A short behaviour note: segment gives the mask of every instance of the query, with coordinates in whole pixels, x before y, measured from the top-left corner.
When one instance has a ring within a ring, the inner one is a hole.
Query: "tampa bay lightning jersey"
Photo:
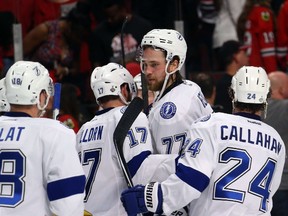
[[[81,156],[81,160],[87,179],[85,191],[86,195],[84,199],[85,205],[85,210],[92,215],[112,216],[119,215],[117,216],[127,215],[120,200],[120,196],[122,191],[127,188],[127,184],[120,166],[113,141],[113,134],[116,127],[126,108],[126,106],[109,109],[105,109],[97,112],[96,116],[90,121],[83,125],[77,134],[77,148]],[[132,125],[124,141],[123,148],[123,153],[134,184],[142,182],[141,177],[150,175],[150,173],[139,172],[139,179],[137,176],[137,172],[145,159],[150,155],[153,150],[151,138],[149,131],[148,119],[144,113],[140,113]],[[146,170],[150,169],[146,165]]]
[[[242,216],[269,215],[272,208],[272,197],[278,188],[280,183],[285,159],[285,146],[279,134],[270,126],[260,121],[260,118],[251,114],[249,115],[242,113],[235,115],[220,113],[214,113],[198,120],[191,128],[188,133],[185,149],[180,158],[177,165],[177,171],[161,184],[163,192],[163,208],[165,213],[169,213],[174,209],[184,206],[194,200],[190,205],[190,211],[189,215],[206,216]]]
[[[84,206],[83,200],[84,196],[85,176],[76,149],[76,136],[73,130],[69,129],[58,121],[44,118],[33,118],[23,113],[8,113],[0,117],[0,215],[6,216],[11,215],[15,216],[50,215],[83,216]]]
[[[156,152],[163,154],[169,154],[173,153],[175,154],[179,153],[185,141],[187,135],[185,131],[189,128],[193,121],[201,117],[211,113],[213,111],[211,107],[205,99],[202,92],[200,87],[195,83],[186,79],[184,82],[173,88],[158,101],[154,103],[150,111],[149,116],[149,123],[153,139],[156,145]]]

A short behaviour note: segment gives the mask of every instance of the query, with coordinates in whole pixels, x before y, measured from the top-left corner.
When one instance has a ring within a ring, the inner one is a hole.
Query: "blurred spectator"
[[[61,92],[61,96],[60,109],[58,117],[58,120],[62,122],[70,128],[74,130],[75,133],[77,133],[80,127],[79,119],[81,118],[80,113],[80,102],[78,98],[79,98],[80,92],[78,88],[75,85],[66,83],[62,85]]]
[[[0,115],[4,114],[6,112],[10,111],[10,105],[7,100],[6,93],[5,78],[2,78],[0,81]]]
[[[214,112],[219,112],[223,111],[223,107],[220,105],[215,105],[216,89],[216,85],[214,81],[214,79],[210,73],[206,73],[202,72],[196,74],[192,80],[193,81],[199,85],[206,100],[211,106]]]
[[[271,0],[271,7],[275,14],[278,15],[278,14],[283,2],[287,1],[285,0]]]
[[[269,74],[268,76],[270,80],[271,84],[272,95],[268,102],[269,104],[267,111],[267,116],[263,121],[275,128],[280,135],[286,146],[286,150],[288,147],[288,123],[287,125],[288,119],[288,77],[285,73],[280,71],[276,71]],[[281,183],[279,188],[273,197],[273,207],[271,212],[271,216],[288,216],[288,162],[286,157]]]
[[[122,63],[121,33],[122,25],[126,17],[128,19],[123,32],[124,35],[123,38],[125,54],[125,59],[126,63],[131,61],[135,61],[136,53],[138,46],[140,43],[142,38],[148,31],[152,29],[152,24],[146,20],[136,15],[128,13],[125,7],[124,0],[106,0],[102,1],[103,7],[104,12],[107,18],[102,22],[98,24],[92,34],[91,43],[91,52],[90,54],[91,60],[94,66],[101,66],[109,63],[110,62]]]
[[[201,62],[201,70],[204,71],[212,71],[214,70],[215,60],[212,47],[213,45],[213,34],[215,26],[216,19],[218,15],[218,9],[215,4],[215,0],[200,0],[197,9],[199,19],[198,36],[198,43],[199,51]]]
[[[142,17],[150,22],[153,26],[153,28],[174,28],[175,14],[175,7],[176,1],[174,0],[144,0],[146,1],[140,0],[136,0],[132,1],[132,9],[134,13]]]
[[[271,10],[270,3],[271,0],[246,0],[244,8],[239,18],[237,27],[238,39],[246,45],[250,46],[248,50],[249,62],[250,66],[261,66],[269,73],[278,69],[276,57],[275,32],[276,28],[275,21],[275,17],[273,11]]]
[[[216,85],[216,95],[215,104],[221,105],[223,106],[223,110],[222,111],[226,113],[232,113],[232,106],[231,99],[229,95],[228,90],[231,84],[231,82],[233,75],[235,75],[236,71],[243,66],[248,65],[248,57],[246,53],[248,47],[246,46],[242,46],[239,41],[231,40],[230,40],[225,42],[219,51],[219,62],[225,72],[225,73],[218,81]]]
[[[35,8],[35,4],[36,0],[0,0],[0,11],[11,12],[19,23],[21,23],[22,27],[22,35],[25,36],[27,32],[31,30],[33,28],[34,24],[34,20]],[[42,1],[44,0],[40,0],[38,1]]]
[[[279,66],[280,69],[286,72],[288,72],[288,21],[288,0],[285,0],[285,1],[282,5],[279,11],[279,13],[277,17],[277,39],[276,37],[277,45],[277,55]]]
[[[13,12],[5,11],[0,11],[0,27],[1,31],[0,38],[0,62],[2,62],[2,64],[0,64],[0,78],[1,78],[5,77],[6,73],[10,67],[14,62],[13,38],[13,25],[16,21],[16,17],[11,13]]]
[[[46,21],[58,19],[58,18],[67,16],[70,10],[74,8],[75,7],[78,0],[66,0],[62,1],[52,0],[34,0],[35,2],[34,6],[35,10],[33,21],[34,23],[33,22],[34,27]]]
[[[219,12],[216,21],[215,27],[213,35],[213,48],[216,49],[221,47],[224,43],[225,42],[229,40],[236,40],[237,42],[238,38],[236,28],[238,19],[243,9],[244,3],[245,5],[245,0],[214,0],[215,2],[216,8],[219,8]],[[255,0],[250,0],[253,1]]]
[[[136,62],[130,62],[126,64],[126,68],[130,73],[133,77],[134,77],[141,72],[140,64],[139,63],[135,61]]]
[[[23,50],[25,58],[33,61],[37,61],[44,65],[51,73],[50,74],[54,81],[69,81],[73,82],[73,77],[75,83],[77,83],[75,79],[80,70],[80,51],[81,45],[88,35],[90,28],[90,20],[88,16],[81,12],[75,7],[70,11],[66,17],[51,21],[44,22],[36,27],[26,35],[23,40]]]
[[[29,31],[30,31],[35,27],[45,21],[57,19],[62,16],[67,15],[68,11],[76,5],[77,0],[67,0],[63,1],[53,0],[0,0],[0,11],[7,11],[11,12],[22,26],[22,34],[24,38]]]

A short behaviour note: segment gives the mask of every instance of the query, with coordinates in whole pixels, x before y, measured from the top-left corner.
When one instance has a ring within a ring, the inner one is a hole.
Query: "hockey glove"
[[[129,216],[132,215],[134,216],[138,213],[144,213],[149,211],[155,213],[160,214],[164,211],[162,211],[162,206],[163,200],[161,187],[159,183],[157,182],[148,183],[145,187],[141,185],[138,185],[134,187],[128,189],[122,192],[121,196],[121,200],[125,209]]]

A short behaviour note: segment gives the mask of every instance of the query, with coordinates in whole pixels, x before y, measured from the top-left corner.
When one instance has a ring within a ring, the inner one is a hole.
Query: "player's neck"
[[[103,109],[112,108],[110,107],[115,107],[124,106],[125,104],[119,99],[114,99],[116,100],[111,100],[101,104],[101,106]]]
[[[260,116],[262,115],[262,111],[259,111],[261,110],[254,112],[256,113],[253,113],[249,110],[242,109],[234,108],[233,113],[241,113],[239,112],[244,113],[252,114]]]
[[[11,105],[11,110],[9,111],[14,112],[22,112],[26,113],[32,117],[37,118],[35,117],[39,117],[39,111],[37,107],[37,105]]]

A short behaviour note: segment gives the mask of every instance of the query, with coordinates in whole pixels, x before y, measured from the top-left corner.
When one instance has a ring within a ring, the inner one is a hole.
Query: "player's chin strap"
[[[265,104],[263,116],[263,119],[265,119],[267,115],[267,110],[268,104],[266,100]]]
[[[122,93],[119,92],[119,96],[122,102],[126,105],[127,105],[131,102],[128,102],[122,94]]]
[[[168,81],[171,75],[172,75],[178,71],[178,69],[179,71],[178,66],[174,71],[168,72],[168,67],[170,63],[170,62],[169,60],[166,64],[165,69],[166,76],[165,77],[164,82],[162,86],[162,88],[158,95],[157,96],[154,100],[154,104],[155,103],[160,100],[161,96],[162,98],[163,93],[167,86]]]

